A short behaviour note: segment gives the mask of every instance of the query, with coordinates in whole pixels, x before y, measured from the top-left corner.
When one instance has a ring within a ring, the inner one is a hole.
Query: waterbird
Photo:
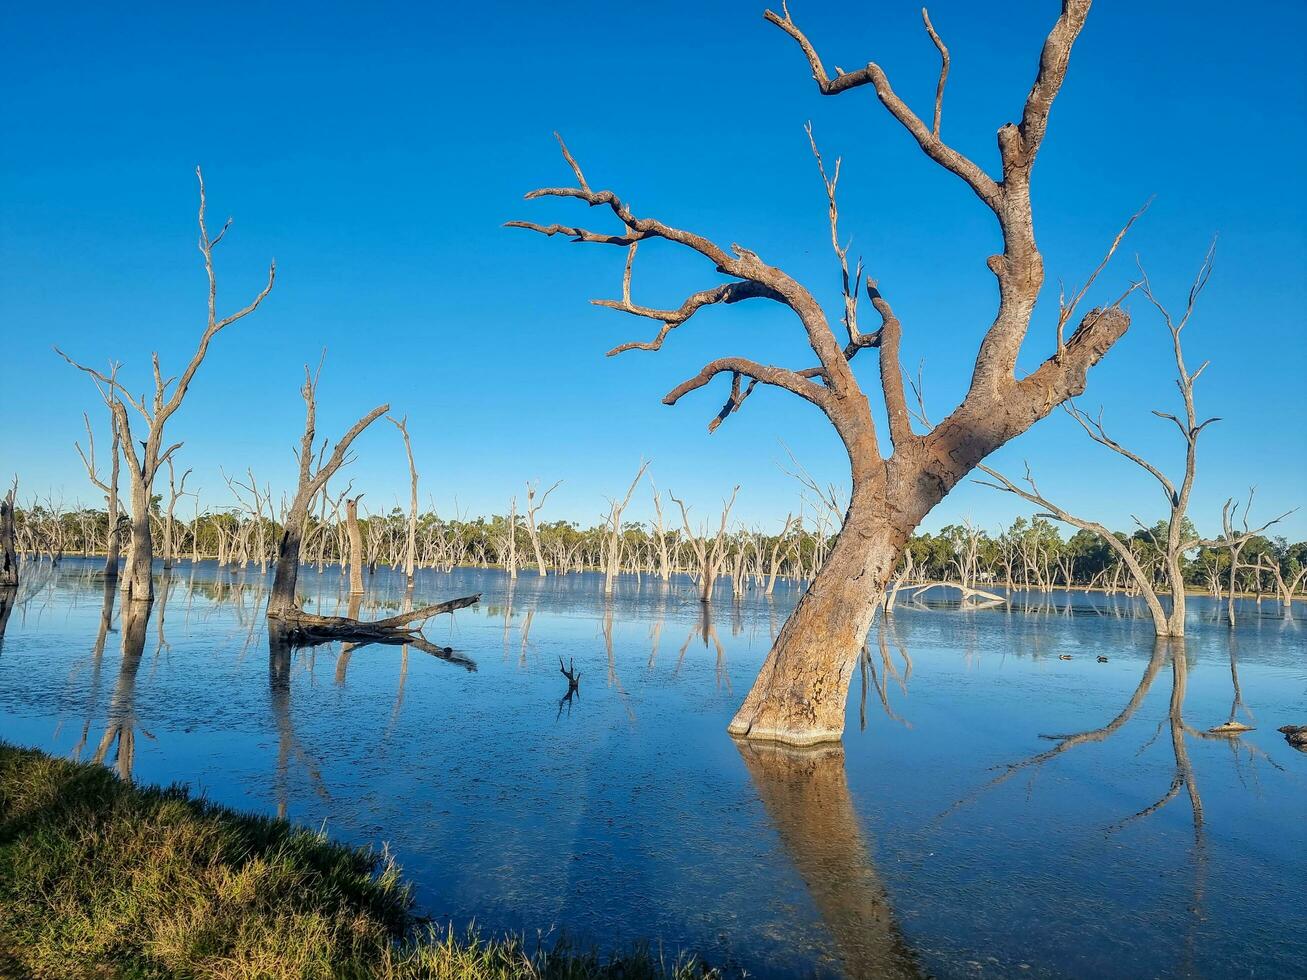
[[[1098,655],[1096,659],[1100,663],[1104,663],[1108,662],[1109,657],[1102,655]]]
[[[1064,655],[1059,655],[1058,659],[1064,661],[1069,661],[1072,659],[1071,655],[1062,654]]]

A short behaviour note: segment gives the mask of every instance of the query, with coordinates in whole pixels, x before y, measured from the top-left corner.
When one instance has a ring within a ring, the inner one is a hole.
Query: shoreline
[[[0,742],[0,969],[41,976],[66,975],[71,963],[93,975],[168,976],[352,977],[398,979],[455,976],[468,980],[547,977],[706,980],[720,976],[692,958],[642,946],[604,956],[559,938],[549,947],[514,934],[493,935],[431,923],[413,909],[413,888],[389,854],[332,841],[323,832],[193,798],[182,785],[165,788],[129,784],[101,765],[56,758],[40,750]]]

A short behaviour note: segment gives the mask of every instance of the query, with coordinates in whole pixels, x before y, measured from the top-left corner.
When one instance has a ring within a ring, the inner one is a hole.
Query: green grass
[[[716,975],[689,959],[670,960],[645,948],[607,958],[559,943],[550,948],[515,937],[485,938],[473,930],[462,935],[421,922],[413,913],[411,890],[388,855],[332,843],[323,835],[275,819],[246,815],[189,796],[184,788],[144,788],[126,784],[101,766],[71,762],[0,743],[0,975],[48,977],[396,978],[702,978]]]

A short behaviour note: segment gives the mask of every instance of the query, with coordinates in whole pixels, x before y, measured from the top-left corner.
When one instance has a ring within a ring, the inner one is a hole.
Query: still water
[[[607,601],[597,575],[509,579],[499,571],[418,572],[416,605],[481,591],[480,605],[428,623],[427,638],[457,651],[451,661],[408,647],[328,645],[271,658],[262,612],[264,575],[185,563],[156,579],[157,598],[144,637],[125,637],[106,605],[100,562],[65,559],[57,569],[30,567],[0,649],[0,738],[110,765],[142,783],[185,783],[214,801],[324,827],[342,841],[386,843],[414,882],[425,914],[494,931],[555,932],[609,949],[646,938],[748,976],[1307,976],[1307,761],[1275,729],[1307,722],[1307,609],[1286,620],[1278,604],[1243,602],[1239,628],[1227,630],[1212,603],[1194,599],[1184,646],[1156,648],[1148,620],[1132,617],[1129,600],[1095,595],[1015,596],[1007,609],[904,604],[874,634],[853,686],[843,747],[801,754],[733,743],[724,728],[799,592],[792,587],[735,600],[724,589],[706,617],[690,582],[626,577]],[[308,609],[328,614],[346,611],[345,581],[332,569],[299,576]],[[388,616],[402,608],[403,578],[380,569],[370,581],[362,616]],[[580,693],[567,702],[559,657],[580,671]],[[1207,731],[1233,717],[1255,729],[1233,739]]]

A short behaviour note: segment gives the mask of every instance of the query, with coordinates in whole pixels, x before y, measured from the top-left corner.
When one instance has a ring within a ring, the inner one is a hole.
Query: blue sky
[[[993,280],[983,263],[998,241],[992,217],[955,178],[932,166],[867,91],[822,100],[797,49],[749,2],[488,4],[446,5],[8,5],[0,25],[0,270],[1,377],[0,475],[19,471],[27,493],[93,500],[74,449],[84,408],[101,424],[94,388],[50,351],[54,342],[94,365],[118,358],[135,389],[149,384],[149,351],[179,370],[203,328],[204,277],[194,245],[195,164],[205,167],[212,220],[236,219],[218,254],[221,303],[228,309],[252,296],[275,255],[279,282],[262,310],[219,336],[170,432],[207,505],[230,503],[218,467],[286,488],[301,420],[300,367],[327,348],[319,431],[334,434],[381,400],[409,418],[424,487],[443,511],[500,512],[526,480],[565,480],[545,515],[591,521],[647,457],[657,482],[707,509],[741,482],[738,516],[747,523],[779,521],[798,501],[782,442],[821,480],[844,480],[842,449],[822,417],[790,394],[762,390],[712,437],[705,428],[725,394],[716,386],[667,409],[660,396],[711,358],[731,353],[798,367],[810,362],[798,324],[759,303],[706,311],[677,333],[661,352],[602,356],[615,342],[652,336],[654,326],[587,304],[619,293],[622,253],[501,228],[509,218],[600,222],[603,216],[559,202],[522,202],[523,191],[569,178],[550,134],[561,130],[592,183],[622,192],[641,213],[751,248],[809,284],[837,320],[839,293],[821,186],[801,127],[810,119],[826,156],[843,155],[842,223],[904,322],[904,366],[923,364],[928,409],[942,417],[964,390],[976,344],[994,310]],[[1078,285],[1129,213],[1157,195],[1091,301],[1121,292],[1140,253],[1159,292],[1179,305],[1212,234],[1220,233],[1216,272],[1186,338],[1191,363],[1213,360],[1198,388],[1200,412],[1224,417],[1205,434],[1193,519],[1214,532],[1223,500],[1256,484],[1262,514],[1304,504],[1307,221],[1304,37],[1307,9],[1300,3],[1098,4],[1079,43],[1035,173],[1036,227],[1050,280],[1022,359],[1027,367],[1048,356],[1060,277]],[[932,6],[932,19],[954,56],[942,122],[946,140],[994,170],[996,128],[1020,112],[1056,2],[1005,3],[1003,18],[962,0]],[[1056,415],[993,457],[1011,472],[1029,460],[1046,492],[1070,508],[1122,527],[1163,512],[1157,489]],[[839,4],[797,0],[791,10],[828,62],[850,68],[876,59],[920,115],[930,111],[938,63],[913,3]],[[1131,331],[1094,374],[1082,405],[1104,411],[1113,435],[1172,468],[1182,460],[1174,430],[1148,410],[1176,406],[1165,330],[1140,298]],[[719,279],[703,262],[656,245],[640,252],[635,299],[666,306]],[[403,448],[393,427],[377,426],[361,440],[351,476],[376,507],[407,496]],[[964,484],[927,519],[927,529],[966,515],[991,528],[1026,508],[990,490]],[[1291,538],[1307,537],[1301,512],[1282,525]]]

